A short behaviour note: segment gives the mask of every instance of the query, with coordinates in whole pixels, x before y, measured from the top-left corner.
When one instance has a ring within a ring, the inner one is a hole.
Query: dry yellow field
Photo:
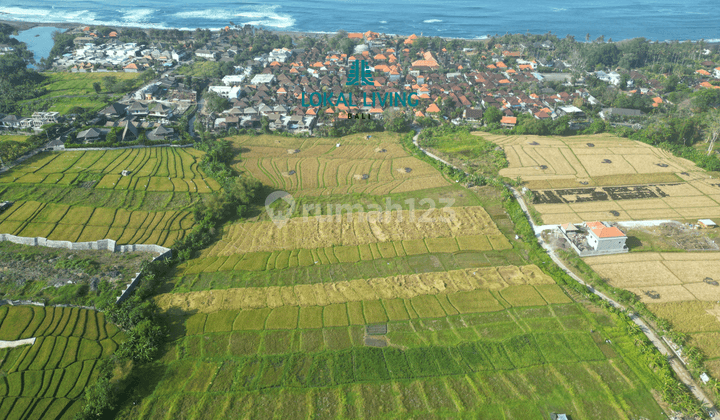
[[[624,185],[621,183],[604,183],[602,177],[617,175],[644,175],[645,182],[666,182],[677,177],[669,177],[662,175],[684,172],[703,172],[690,161],[675,157],[667,152],[643,143],[605,134],[564,138],[543,136],[505,136],[482,133],[484,138],[504,147],[510,166],[500,171],[500,175],[515,178],[519,176],[525,181],[531,182],[530,189],[547,188],[563,188],[573,186],[581,186],[578,181],[596,180],[588,185]]]
[[[720,281],[720,253],[644,253],[637,254],[612,255],[586,258],[586,263],[612,286],[626,289],[638,295],[643,303],[659,303],[697,300],[702,301],[720,301],[720,286],[713,285],[712,281]],[[650,296],[645,292],[656,293],[655,298]],[[711,280],[706,282],[706,277]]]
[[[458,207],[447,213],[442,209],[436,209],[426,216],[433,221],[422,219],[423,212],[412,213],[408,211],[353,213],[343,213],[339,221],[337,216],[315,216],[290,218],[284,226],[278,226],[272,222],[238,223],[226,228],[221,240],[205,252],[202,256],[222,256],[261,251],[304,249],[311,249],[342,245],[358,245],[381,242],[478,235],[503,236],[483,207]]]
[[[594,220],[623,221],[628,220],[661,220],[665,219],[676,220],[702,218],[715,218],[720,217],[720,195],[710,193],[720,192],[720,180],[695,178],[687,182],[674,184],[663,184],[650,187],[642,186],[635,187],[651,190],[657,193],[657,198],[628,199],[586,202],[573,202],[578,196],[554,191],[569,203],[535,204],[535,209],[542,214],[544,223],[557,224],[570,222],[579,223],[583,221]],[[599,192],[607,191],[597,187],[592,190]],[[619,213],[614,215],[611,211]],[[662,193],[657,192],[658,188]]]
[[[249,174],[266,185],[301,195],[318,195],[360,193],[379,195],[412,191],[449,185],[448,181],[432,166],[412,157],[398,144],[397,135],[386,133],[376,133],[368,140],[362,135],[352,135],[338,139],[316,138],[289,138],[278,136],[239,136],[229,139],[241,152],[241,160],[235,163],[235,168]]]
[[[486,139],[502,146],[505,150],[510,166],[500,171],[501,175],[513,178],[521,177],[528,188],[541,195],[543,190],[553,190],[563,201],[563,206],[553,200],[541,202],[535,206],[546,224],[577,223],[590,220],[606,220],[611,221],[634,220],[711,218],[720,217],[720,181],[713,179],[689,160],[676,157],[664,150],[639,142],[604,134],[564,138],[540,136],[505,136],[482,134]],[[625,186],[644,186],[651,190],[656,188],[648,185],[658,184],[663,194],[657,193],[655,198],[627,198],[587,201],[591,197],[576,197],[577,192],[557,191],[564,189],[592,189],[601,194],[607,193],[600,187]]]
[[[320,306],[349,302],[399,298],[408,299],[418,296],[444,294],[482,289],[487,290],[501,290],[512,286],[529,285],[555,285],[555,282],[535,265],[518,266],[489,267],[388,277],[281,287],[256,287],[181,293],[171,293],[159,295],[155,300],[161,308],[166,310],[171,308],[195,312],[215,312],[221,310],[272,308],[288,305],[305,307]]]

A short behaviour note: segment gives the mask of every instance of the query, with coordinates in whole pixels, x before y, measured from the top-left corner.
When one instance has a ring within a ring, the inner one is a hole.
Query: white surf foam
[[[437,19],[427,19],[429,20],[424,20],[423,23],[436,23],[443,22],[443,20]]]

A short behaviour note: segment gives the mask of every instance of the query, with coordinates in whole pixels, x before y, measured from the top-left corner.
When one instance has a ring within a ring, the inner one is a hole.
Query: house
[[[0,122],[4,128],[19,128],[20,126],[20,118],[14,115],[7,115],[5,118],[1,119],[0,118]]]
[[[216,93],[220,96],[229,99],[238,99],[241,95],[243,89],[239,86],[209,86],[208,91]]]
[[[139,66],[135,63],[131,63],[123,67],[123,70],[126,72],[130,72],[135,73],[143,69],[141,68],[143,67],[137,67]]]
[[[712,220],[708,219],[701,219],[699,220],[698,221],[698,225],[700,228],[707,229],[714,229],[717,225]]]
[[[117,103],[113,103],[99,112],[100,114],[105,116],[108,118],[118,118],[124,116],[127,110],[128,106],[123,104]]]
[[[517,122],[517,118],[515,117],[505,116],[500,121],[502,126],[508,128],[514,128]]]
[[[147,116],[149,112],[148,107],[143,104],[139,102],[133,102],[127,109],[127,113],[128,113],[132,116]]]
[[[239,85],[245,80],[246,76],[243,74],[239,75],[227,75],[223,77],[222,81],[225,86],[230,86]]]
[[[203,58],[209,60],[214,61],[218,58],[219,54],[217,52],[201,49],[195,51],[195,56],[201,58]]]
[[[479,121],[482,119],[483,115],[483,110],[481,109],[468,108],[463,110],[463,119],[467,120],[468,121]]]
[[[154,141],[162,140],[166,140],[174,135],[174,129],[170,128],[167,128],[161,125],[149,132],[148,132],[147,136],[149,140]]]
[[[136,124],[135,124],[133,120],[128,120],[123,130],[121,137],[121,141],[132,141],[138,138],[138,128]]]
[[[550,418],[552,419],[550,420],[569,420],[569,417],[565,414],[560,414],[552,413]]]
[[[588,244],[595,252],[627,252],[628,248],[626,244],[627,237],[618,227],[610,227],[602,222],[596,222],[589,222],[585,223],[589,233],[587,237]]]
[[[109,130],[98,129],[94,128],[91,128],[80,132],[76,135],[77,140],[81,141],[85,144],[95,142],[99,140],[104,140]]]
[[[603,120],[607,120],[613,116],[630,117],[634,117],[643,115],[640,110],[621,108],[605,108],[598,114]]]
[[[259,74],[254,76],[250,83],[253,85],[268,84],[274,84],[275,80],[275,75],[271,74]]]
[[[161,103],[152,103],[149,108],[149,112],[148,116],[152,117],[165,118],[172,118],[173,114],[173,110],[172,108]]]
[[[574,224],[570,223],[565,223],[567,224],[561,224],[560,227],[561,231],[562,231],[565,233],[573,232],[577,232],[580,230]]]
[[[60,139],[56,139],[49,142],[45,145],[45,150],[48,151],[58,151],[65,150],[65,148],[64,144]]]

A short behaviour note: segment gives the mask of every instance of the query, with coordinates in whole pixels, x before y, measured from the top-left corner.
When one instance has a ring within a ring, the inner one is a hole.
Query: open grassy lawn
[[[22,135],[0,135],[0,142],[7,141],[21,142],[25,142],[28,138],[30,136]]]
[[[12,348],[0,349],[0,417],[7,420],[24,419],[70,419],[81,409],[84,402],[83,389],[93,382],[97,374],[95,367],[100,358],[110,356],[119,343],[127,337],[113,325],[106,323],[103,313],[83,309],[24,306],[2,306],[0,310],[0,340],[15,340],[36,337],[35,344]]]
[[[93,87],[94,82],[103,83],[103,80],[109,77],[114,77],[119,81],[130,80],[134,81],[133,87],[139,87],[141,83],[140,77],[141,73],[110,72],[106,73],[79,73],[59,72],[43,73],[47,78],[42,86],[49,92],[45,96],[51,97],[61,95],[90,95],[96,93]]]

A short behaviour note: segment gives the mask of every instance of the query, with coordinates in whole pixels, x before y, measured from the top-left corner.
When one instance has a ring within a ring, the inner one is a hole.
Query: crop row
[[[663,413],[648,391],[632,388],[638,382],[636,375],[627,369],[622,370],[630,375],[625,380],[608,361],[557,365],[552,370],[542,366],[517,371],[481,372],[460,376],[425,378],[413,381],[378,382],[365,382],[326,388],[302,389],[288,387],[266,388],[261,393],[248,391],[202,393],[190,391],[181,391],[171,395],[157,394],[145,400],[133,413],[133,418],[158,420],[168,418],[202,419],[228,418],[247,419],[294,419],[413,418],[480,418],[488,420],[519,419],[527,420],[548,419],[550,411],[561,411],[575,418],[663,418]],[[214,384],[220,379],[226,385],[226,372],[234,368],[231,364],[219,368],[211,389],[220,388]],[[582,379],[583,391],[581,395],[568,392],[568,387]],[[610,394],[603,380],[610,380],[616,386]],[[200,369],[208,369],[200,364],[195,373],[201,375]]]
[[[225,310],[242,310],[268,308],[292,307],[297,316],[297,307],[327,311],[331,308],[347,304],[349,308],[359,308],[360,319],[364,318],[369,322],[383,322],[374,320],[403,319],[419,317],[441,317],[447,314],[496,311],[511,306],[543,306],[549,303],[566,303],[571,300],[546,276],[533,277],[520,275],[506,280],[497,273],[509,267],[490,267],[481,269],[456,270],[449,272],[434,272],[387,277],[275,287],[257,287],[161,294],[155,301],[162,308],[167,309],[176,307],[188,311],[207,313]],[[522,274],[518,267],[514,267],[518,274]],[[525,266],[526,270],[535,266]]]
[[[193,348],[189,346],[187,355],[183,360],[171,363],[169,373],[157,389],[164,394],[179,392],[223,392],[272,388],[282,386],[304,388],[325,387],[360,382],[370,382],[467,374],[484,371],[493,372],[520,369],[546,364],[583,362],[605,360],[606,356],[597,346],[589,333],[572,332],[563,333],[521,334],[502,341],[479,341],[463,343],[457,346],[424,346],[403,350],[393,347],[380,348],[364,347],[315,353],[298,352],[290,354],[236,357],[232,359],[205,359],[198,365],[187,357],[193,357]],[[242,335],[230,335],[229,347],[237,347],[239,353],[246,346]]]
[[[103,313],[77,308],[22,306],[0,306],[0,340],[15,340],[34,337],[56,336],[67,337],[81,337],[88,340],[103,340],[107,338],[112,338],[118,333],[118,329],[112,324],[106,323]]]
[[[28,237],[45,237],[49,239],[76,242],[92,241],[102,239],[113,239],[122,244],[133,243],[171,244],[178,238],[184,236],[185,231],[193,226],[193,217],[191,213],[176,211],[159,212],[131,211],[123,209],[80,207],[58,204],[29,201],[18,201],[9,209],[0,215],[0,233],[7,233]]]
[[[41,154],[31,159],[0,178],[6,182],[11,182],[15,178],[20,178],[23,174],[54,175],[88,173],[97,174],[120,174],[123,170],[127,170],[135,176],[145,177],[149,176],[179,178],[204,178],[198,167],[199,159],[204,153],[198,151],[165,147],[161,148],[150,148],[98,151],[68,151],[61,153],[47,153]]]
[[[445,238],[431,238],[415,240],[388,242],[382,242],[358,245],[328,247],[313,249],[301,249],[265,252],[253,252],[245,254],[236,254],[229,256],[217,256],[201,258],[189,261],[182,270],[182,274],[194,274],[206,272],[245,270],[258,271],[289,268],[290,267],[306,267],[319,264],[326,265],[341,263],[354,263],[362,261],[418,255],[430,253],[450,253],[462,251],[486,251],[507,249],[511,246],[503,235],[476,235]]]
[[[84,389],[97,375],[95,368],[98,359],[112,354],[118,346],[117,342],[124,340],[125,335],[112,324],[105,324],[104,314],[85,309],[29,306],[2,306],[0,310],[0,339],[7,340],[36,337],[35,344],[0,350],[0,418],[11,419],[40,418],[44,419],[69,418],[80,409],[82,402],[80,398]]]
[[[207,314],[201,313],[191,316],[187,322],[188,334],[200,334],[204,332],[219,332],[237,330],[247,330],[343,327],[350,325],[360,325],[398,321],[421,318],[441,318],[462,314],[497,312],[511,306],[520,307],[530,307],[569,303],[570,299],[555,285],[527,285],[509,287],[500,291],[500,293],[480,290],[432,295],[420,295],[407,299],[362,300],[318,306],[280,306],[272,308],[237,310],[218,310],[222,305],[215,305],[216,312]],[[169,305],[162,300],[157,303],[162,307]],[[215,300],[222,301],[222,296],[216,296]],[[512,289],[512,293],[504,292]]]

